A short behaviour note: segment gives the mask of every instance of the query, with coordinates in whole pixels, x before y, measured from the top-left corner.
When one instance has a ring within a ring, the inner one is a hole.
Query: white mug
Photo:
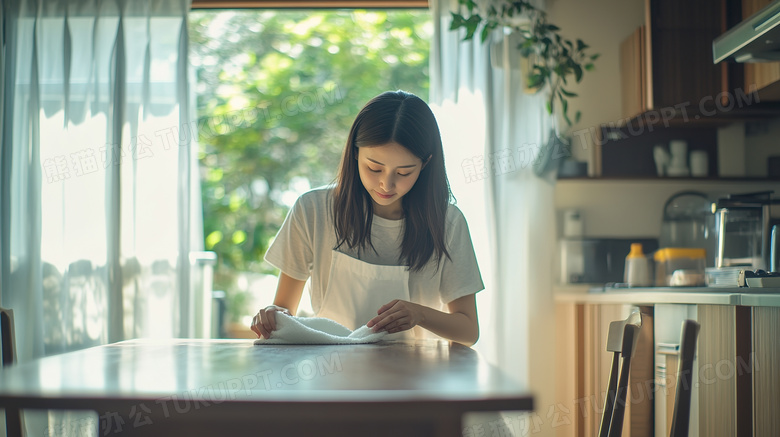
[[[661,145],[656,145],[654,148],[653,153],[657,171],[658,176],[661,177],[666,174],[666,170],[669,164],[670,159],[669,154],[665,147]]]
[[[667,175],[675,177],[687,176],[689,175],[688,160],[688,148],[686,140],[673,140],[669,142],[670,157],[670,161],[666,171]]]
[[[695,150],[690,152],[690,164],[691,176],[696,177],[704,177],[708,176],[708,156],[706,151],[699,150]]]

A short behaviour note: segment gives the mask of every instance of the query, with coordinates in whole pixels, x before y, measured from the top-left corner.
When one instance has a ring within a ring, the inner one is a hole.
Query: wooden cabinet
[[[710,305],[698,305],[698,321],[701,326],[698,339],[697,356],[697,377],[694,384],[694,392],[698,399],[698,420],[699,436],[724,437],[752,437],[751,403],[749,389],[751,381],[744,354],[750,347],[750,308],[742,306]]]
[[[780,100],[780,61],[778,62],[771,62],[749,63],[744,64],[744,90],[759,90],[761,100]],[[771,0],[742,0],[742,17],[747,18],[771,3]]]
[[[669,436],[677,379],[677,356],[682,320],[695,319],[700,325],[693,369],[689,437],[759,437],[780,435],[780,365],[780,342],[776,333],[780,330],[780,289],[753,294],[734,289],[727,292],[702,289],[689,292],[648,289],[635,289],[627,292],[580,293],[557,290],[557,341],[565,340],[556,352],[557,380],[564,381],[566,390],[558,390],[559,401],[574,399],[570,426],[557,428],[557,437],[584,437],[597,435],[611,355],[603,351],[609,321],[624,319],[630,311],[639,308],[643,315],[643,325],[632,366],[629,388],[630,405],[626,412],[624,435],[664,437]]]
[[[780,435],[780,390],[780,340],[777,335],[780,330],[780,307],[753,307],[752,312],[752,348],[748,356],[749,368],[752,381],[753,414],[752,419],[754,426],[753,434],[757,436]]]
[[[571,413],[569,424],[556,428],[556,435],[560,437],[582,436],[587,437],[597,436],[602,417],[613,354],[605,350],[610,321],[625,320],[632,311],[640,311],[640,308],[629,305],[587,305],[560,305],[557,311],[557,321],[560,333],[570,339],[563,343],[577,352],[562,348],[557,351],[557,380],[568,383],[557,392],[558,398]],[[631,397],[626,406],[622,435],[626,437],[652,437],[653,403],[651,388],[653,365],[652,353],[653,331],[651,307],[641,307],[643,323],[632,364],[629,382]],[[574,402],[565,402],[571,398]]]
[[[655,437],[669,437],[675,398],[678,358],[677,353],[664,353],[671,345],[679,347],[682,322],[686,319],[696,320],[700,325],[692,376],[692,389],[689,436],[712,437],[748,437],[754,435],[770,435],[772,434],[752,434],[751,398],[750,341],[750,307],[737,305],[679,304],[656,304],[654,308],[656,359]]]
[[[712,64],[712,41],[726,29],[726,0],[709,1],[705,0],[645,0],[645,24],[622,42],[620,50],[621,77],[623,94],[623,117],[632,118],[647,111],[656,110],[669,114],[673,112],[678,115],[683,111],[690,116],[716,109],[715,99],[727,96],[736,77],[730,73],[733,66]]]
[[[648,59],[646,55],[645,26],[640,26],[637,30],[622,42],[620,48],[620,53],[622,113],[624,117],[631,117],[641,113],[650,108],[649,102],[648,66]]]

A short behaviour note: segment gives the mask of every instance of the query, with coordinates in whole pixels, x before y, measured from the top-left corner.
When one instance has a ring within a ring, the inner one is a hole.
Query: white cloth
[[[309,285],[312,307],[316,316],[320,316],[328,293],[348,291],[343,288],[336,289],[330,286],[336,237],[332,216],[332,187],[321,187],[305,193],[298,198],[265,256],[266,260],[292,278],[300,280],[310,279]],[[408,280],[397,277],[407,282],[410,301],[439,310],[444,310],[444,305],[458,298],[476,293],[484,288],[467,224],[462,212],[454,205],[449,205],[446,217],[445,241],[451,259],[444,258],[437,267],[435,258],[431,260],[425,268],[418,272],[408,271]],[[403,238],[404,220],[390,220],[374,215],[371,232],[371,239],[376,252],[370,249],[358,252],[343,245],[337,251],[368,264],[376,266],[399,266],[400,246]],[[343,319],[335,319],[347,327],[353,322]],[[399,297],[388,296],[383,304]],[[361,319],[353,328],[369,321]],[[348,284],[350,275],[343,280]]]
[[[364,325],[354,331],[330,319],[317,317],[311,318],[290,316],[286,314],[276,312],[276,328],[269,339],[261,338],[254,341],[254,345],[273,344],[349,344],[372,343],[379,341],[388,334],[384,331],[374,332]]]

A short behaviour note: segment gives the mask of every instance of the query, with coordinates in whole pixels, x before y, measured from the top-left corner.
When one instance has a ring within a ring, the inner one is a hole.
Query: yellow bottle
[[[643,252],[643,248],[641,243],[631,243],[630,252],[626,257],[624,275],[624,282],[631,287],[642,287],[651,286],[650,264],[648,259]]]

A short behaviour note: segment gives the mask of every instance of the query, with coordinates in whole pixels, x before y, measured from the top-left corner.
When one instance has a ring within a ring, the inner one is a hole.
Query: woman
[[[315,315],[332,319],[353,330],[365,324],[374,330],[423,337],[429,331],[444,338],[468,345],[474,344],[479,336],[475,293],[484,289],[465,218],[460,210],[450,202],[452,198],[445,170],[441,138],[435,118],[427,104],[413,94],[398,91],[384,93],[369,101],[358,115],[351,128],[335,185],[308,191],[297,200],[264,258],[281,271],[273,305],[260,310],[254,318],[251,328],[259,336],[270,339],[276,327],[275,312],[295,315],[306,281],[310,279],[310,294]]]

